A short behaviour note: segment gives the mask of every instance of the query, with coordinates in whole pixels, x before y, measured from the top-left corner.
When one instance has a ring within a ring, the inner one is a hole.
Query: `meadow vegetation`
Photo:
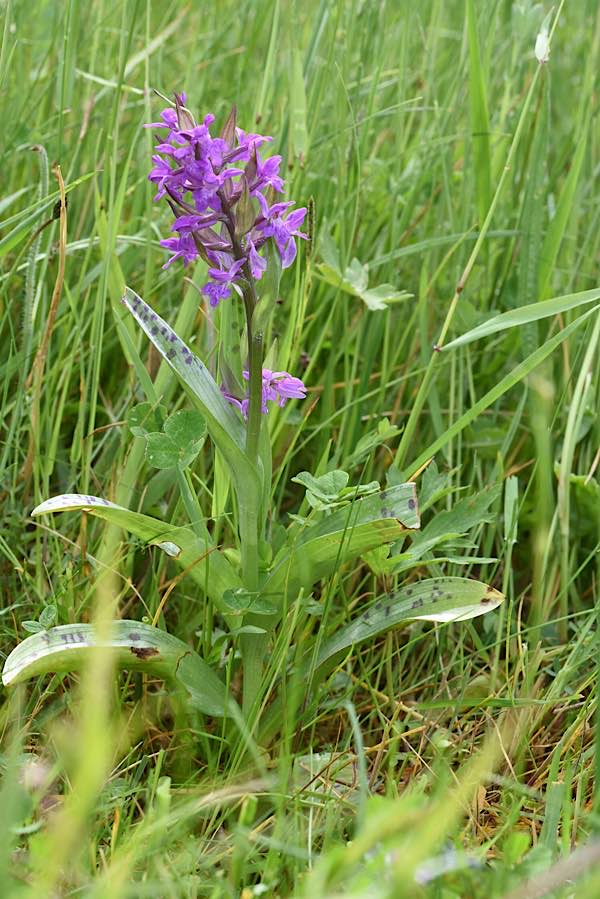
[[[285,896],[443,897],[596,896],[600,894],[599,580],[600,518],[600,244],[598,78],[600,67],[600,11],[596,0],[564,0],[554,6],[527,0],[261,0],[215,3],[4,0],[0,68],[3,114],[0,271],[0,645],[4,659],[30,634],[49,647],[54,626],[90,624],[107,634],[113,617],[155,627],[197,651],[208,667],[187,677],[177,655],[178,690],[152,662],[153,644],[139,643],[132,667],[105,650],[89,650],[84,666],[42,667],[0,695],[0,890],[2,897],[84,896],[88,899]],[[213,578],[241,569],[245,589],[248,559],[236,480],[210,429],[186,432],[176,463],[163,462],[169,417],[194,409],[194,399],[121,303],[140,295],[217,375],[225,370],[218,340],[233,326],[224,300],[213,313],[203,293],[207,264],[165,266],[172,217],[148,179],[156,134],[144,127],[182,90],[199,121],[210,111],[220,129],[235,104],[240,127],[274,136],[272,152],[282,154],[287,197],[309,210],[295,264],[281,273],[268,326],[270,365],[303,379],[308,396],[271,409],[263,424],[274,455],[265,535],[255,548],[262,577],[291,534],[316,520],[330,537],[329,556],[306,575],[311,549],[303,544],[287,570],[244,590],[220,590]],[[60,514],[30,517],[33,509],[59,493],[99,497],[169,524],[161,538],[84,501]],[[444,623],[443,584],[458,585],[472,580],[459,596],[465,610],[488,602],[487,614]],[[379,544],[341,513],[376,503]],[[221,686],[238,702],[230,714],[219,707]]]

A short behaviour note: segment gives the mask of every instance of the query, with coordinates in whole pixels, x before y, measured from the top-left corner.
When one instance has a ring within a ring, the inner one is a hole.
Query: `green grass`
[[[104,615],[153,620],[209,657],[240,695],[236,640],[218,638],[223,622],[196,583],[158,553],[104,522],[79,514],[30,520],[32,507],[59,492],[93,493],[183,526],[189,519],[174,478],[151,469],[123,421],[150,388],[171,411],[188,406],[176,381],[131,322],[120,326],[123,286],[134,289],[207,356],[214,338],[197,301],[204,270],[161,269],[170,217],[146,180],[154,136],[141,123],[155,121],[164,102],[153,93],[186,89],[190,107],[223,120],[235,102],[241,126],[268,133],[286,160],[289,197],[315,204],[315,245],[284,278],[276,323],[279,366],[305,378],[310,398],[268,418],[274,452],[273,522],[307,510],[295,474],[346,468],[353,484],[417,474],[424,529],[465,498],[496,487],[490,506],[478,499],[460,534],[405,564],[402,577],[469,576],[505,592],[506,603],[482,619],[446,626],[413,621],[354,649],[311,697],[293,673],[295,647],[317,648],[399,578],[381,556],[357,559],[291,605],[270,646],[263,689],[281,700],[271,741],[227,743],[221,721],[189,714],[159,681],[137,674],[114,675],[102,653],[78,676],[47,676],[1,694],[0,880],[3,896],[168,897],[298,896],[475,897],[532,895],[531,880],[552,896],[574,895],[563,872],[575,864],[578,896],[597,896],[600,769],[598,599],[600,532],[599,318],[593,302],[540,318],[516,310],[600,286],[598,71],[600,67],[600,16],[595,0],[568,0],[560,6],[549,62],[540,68],[532,51],[549,6],[521,0],[431,0],[179,3],[5,2],[0,65],[3,116],[0,252],[0,498],[0,640],[5,655],[26,636],[24,621],[78,622]],[[233,560],[236,550],[224,470],[207,446],[191,470],[203,514],[214,517]],[[369,288],[385,284],[414,295],[378,312],[326,275],[333,258],[342,273],[355,258],[369,267]],[[50,219],[59,195],[51,163],[59,162],[69,198],[64,282],[53,322],[52,300],[59,273],[59,223]],[[413,879],[450,847],[471,863],[420,885]],[[356,448],[385,416],[401,431],[363,453]],[[484,326],[480,338],[433,352],[500,313],[511,313],[503,330]],[[34,357],[46,339],[48,353],[35,373]],[[420,470],[434,454],[439,473]]]

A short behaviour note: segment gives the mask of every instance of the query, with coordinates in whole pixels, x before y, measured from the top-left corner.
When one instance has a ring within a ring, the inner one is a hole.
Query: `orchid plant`
[[[146,439],[146,457],[151,466],[174,469],[190,523],[181,527],[120,506],[103,497],[69,493],[51,498],[33,510],[34,516],[65,510],[83,510],[125,529],[148,544],[158,546],[192,578],[201,596],[213,603],[239,652],[243,683],[241,712],[249,723],[263,696],[263,667],[271,639],[296,603],[307,603],[317,584],[348,562],[386,546],[400,548],[407,534],[421,526],[414,483],[399,483],[382,490],[377,482],[350,487],[346,472],[329,471],[318,477],[303,471],[293,480],[305,487],[309,515],[292,517],[283,542],[272,540],[269,513],[272,461],[266,418],[272,408],[306,398],[307,389],[299,377],[274,367],[276,346],[265,347],[265,325],[278,294],[280,274],[297,260],[298,242],[311,236],[302,231],[308,210],[285,199],[280,155],[266,155],[272,138],[240,129],[233,109],[217,137],[213,136],[214,116],[207,115],[197,124],[181,93],[150,127],[160,134],[149,179],[157,188],[155,200],[167,203],[173,212],[172,235],[160,242],[171,254],[163,268],[182,262],[185,268],[200,260],[207,266],[207,281],[200,290],[208,307],[242,323],[234,339],[226,328],[211,370],[143,299],[127,287],[122,303],[178,377],[195,408],[170,415],[152,397],[132,411],[128,422],[133,433]],[[354,645],[405,621],[417,619],[444,621],[471,618],[499,605],[503,595],[478,581],[452,577],[407,581],[396,590],[377,599],[335,635],[294,654],[297,675],[307,684],[317,684]],[[108,642],[118,665],[155,673],[182,688],[189,703],[206,715],[239,717],[240,710],[221,675],[187,644],[157,626],[134,621],[116,621]],[[6,661],[3,676],[5,685],[50,671],[70,671],[84,662],[90,647],[102,643],[92,625],[72,623],[40,629],[16,648]],[[239,561],[217,538],[187,473],[208,435],[226,465],[234,492]],[[272,731],[279,703],[275,700],[263,738]]]

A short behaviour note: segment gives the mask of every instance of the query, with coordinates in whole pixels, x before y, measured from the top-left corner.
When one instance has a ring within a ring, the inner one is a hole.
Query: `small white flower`
[[[534,50],[536,58],[540,64],[544,64],[548,62],[550,54],[550,47],[549,32],[552,10],[544,20],[537,36]]]

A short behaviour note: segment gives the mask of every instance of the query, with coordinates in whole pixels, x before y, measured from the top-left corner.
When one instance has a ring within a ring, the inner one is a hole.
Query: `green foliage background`
[[[284,277],[277,320],[279,366],[305,378],[310,397],[269,418],[277,466],[273,503],[283,522],[299,509],[303,491],[290,479],[302,470],[347,469],[354,483],[386,479],[402,436],[379,422],[405,427],[458,282],[502,177],[493,219],[458,301],[447,341],[500,312],[598,286],[600,249],[598,86],[600,14],[596,0],[566,0],[561,6],[549,61],[537,77],[508,172],[504,166],[538,66],[532,49],[549,5],[520,0],[182,2],[3,2],[0,275],[0,500],[0,640],[5,654],[25,635],[22,621],[70,623],[91,616],[99,572],[109,567],[121,615],[152,620],[175,573],[167,561],[97,521],[73,517],[32,525],[32,506],[58,492],[94,493],[183,524],[186,519],[170,472],[154,473],[124,423],[130,407],[144,399],[130,349],[136,347],[170,412],[180,407],[180,392],[133,326],[119,329],[122,286],[130,285],[209,357],[215,336],[197,302],[203,270],[161,269],[166,257],[158,242],[171,227],[168,210],[154,206],[147,176],[154,134],[141,125],[157,119],[163,95],[186,89],[190,108],[223,120],[235,102],[241,126],[270,134],[286,161],[289,197],[316,207],[314,252]],[[101,662],[86,677],[46,679],[3,697],[0,874],[8,896],[165,896],[502,896],[530,877],[560,877],[553,866],[598,830],[596,712],[598,689],[596,619],[600,526],[597,313],[575,330],[549,357],[460,428],[448,431],[480,399],[582,312],[577,309],[442,353],[398,462],[406,473],[435,440],[445,436],[433,470],[417,479],[428,534],[454,535],[410,563],[415,576],[446,574],[478,577],[507,593],[506,605],[480,622],[435,629],[420,622],[390,634],[345,662],[321,693],[315,717],[298,725],[293,704],[269,757],[223,759],[217,728],[182,716],[157,685],[125,676],[115,684]],[[295,617],[273,647],[271,674],[281,674],[288,645],[335,633],[367,599],[393,585],[382,558],[345,568]],[[188,578],[171,591],[161,619],[172,633],[217,655],[212,629],[219,624]],[[69,197],[65,280],[40,384],[28,378],[46,330],[58,265],[58,222],[48,222],[58,195],[50,163],[60,162]],[[193,466],[194,481],[206,515],[218,514],[227,536],[227,499],[215,492],[209,447]],[[424,884],[423,862],[449,844],[486,867],[456,871]],[[597,896],[598,876],[592,866],[577,895]]]

